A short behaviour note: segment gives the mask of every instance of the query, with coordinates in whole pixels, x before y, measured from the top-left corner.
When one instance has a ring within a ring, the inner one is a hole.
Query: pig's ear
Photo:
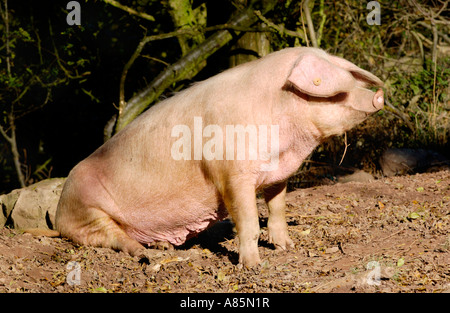
[[[355,79],[364,83],[365,87],[383,87],[384,83],[377,77],[371,73],[367,71],[360,68],[354,64],[342,58],[334,56],[329,56],[329,60],[336,65],[347,70],[351,72]]]
[[[309,95],[317,97],[331,97],[339,93],[348,92],[355,87],[356,82],[352,74],[348,71],[328,61],[324,58],[319,57],[313,54],[307,54],[300,57],[296,64],[294,66],[287,80],[294,85],[298,90]]]

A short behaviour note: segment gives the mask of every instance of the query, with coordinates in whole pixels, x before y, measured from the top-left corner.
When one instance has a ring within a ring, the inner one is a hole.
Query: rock
[[[342,183],[353,182],[366,182],[373,181],[374,179],[374,177],[370,174],[362,170],[358,170],[351,174],[343,176],[341,176],[338,178],[338,182]]]
[[[0,225],[5,225],[6,221],[11,226],[17,229],[35,228],[46,229],[52,229],[55,221],[55,215],[57,206],[61,193],[65,178],[55,178],[45,180],[21,189],[14,190],[9,194],[0,196],[0,204],[2,208],[3,215],[0,215]]]
[[[18,190],[14,190],[8,194],[0,195],[0,206],[1,210],[0,215],[0,227],[4,226],[7,220],[7,219],[15,205],[19,197],[21,189],[16,189]]]
[[[450,161],[444,156],[435,151],[422,149],[409,149],[405,148],[401,149],[397,148],[390,148],[385,151],[380,158],[380,165],[385,176],[390,177],[390,176],[410,174],[428,172],[432,172],[446,169],[450,169]]]

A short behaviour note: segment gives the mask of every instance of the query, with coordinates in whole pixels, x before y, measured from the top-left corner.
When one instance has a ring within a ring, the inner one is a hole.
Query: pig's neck
[[[288,119],[281,122],[280,139],[281,137],[280,151],[288,151],[290,150],[297,155],[297,158],[300,162],[299,167],[304,159],[324,140],[324,136],[316,126],[304,118],[296,120]],[[290,138],[287,141],[283,141],[284,138]]]
[[[293,139],[291,143],[291,149],[292,153],[296,156],[296,160],[298,165],[296,170],[296,172],[303,162],[313,151],[322,141],[322,137],[321,137],[319,132],[311,125],[310,127],[304,127],[307,125],[303,125],[303,127],[296,127]]]
[[[279,165],[275,171],[267,172],[262,178],[260,182],[264,185],[269,185],[279,181],[282,181],[295,174],[303,162],[316,147],[320,142],[320,137],[317,136],[317,132],[313,129],[308,127],[301,127],[301,125],[290,123],[286,120],[281,122],[280,133],[280,146]],[[307,126],[304,123],[303,126]]]

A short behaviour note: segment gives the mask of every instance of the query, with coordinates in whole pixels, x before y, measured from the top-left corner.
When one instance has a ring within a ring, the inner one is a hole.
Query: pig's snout
[[[372,102],[374,107],[378,110],[379,110],[383,109],[384,105],[384,93],[382,89],[379,89],[375,94]]]

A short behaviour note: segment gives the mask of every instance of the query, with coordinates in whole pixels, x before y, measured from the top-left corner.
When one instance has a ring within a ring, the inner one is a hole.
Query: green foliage
[[[446,58],[442,60],[442,65],[437,65],[434,70],[434,63],[428,58],[423,67],[419,67],[417,71],[394,74],[389,81],[390,85],[392,104],[397,107],[402,108],[414,123],[415,131],[408,136],[403,136],[406,140],[404,144],[412,146],[445,146],[448,142],[450,126],[450,121],[448,101],[449,97],[448,91],[450,76],[450,59]]]

